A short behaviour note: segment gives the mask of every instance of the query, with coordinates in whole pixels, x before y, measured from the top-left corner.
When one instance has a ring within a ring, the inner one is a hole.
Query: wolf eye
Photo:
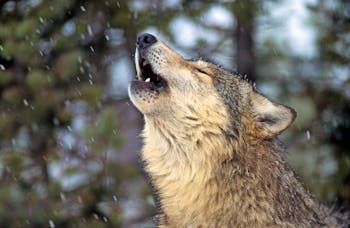
[[[198,68],[196,68],[197,71],[204,74],[209,75],[208,73]]]

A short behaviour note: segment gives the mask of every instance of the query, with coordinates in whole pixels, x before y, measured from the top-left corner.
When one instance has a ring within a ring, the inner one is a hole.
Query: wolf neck
[[[167,127],[163,126],[164,121],[146,119],[146,123],[143,135],[145,143],[142,154],[146,171],[150,176],[154,186],[158,193],[162,212],[167,218],[168,222],[181,226],[190,225],[196,226],[195,222],[216,221],[216,225],[221,223],[217,219],[235,220],[236,224],[257,225],[274,225],[279,219],[288,218],[293,225],[293,219],[299,220],[303,218],[304,214],[311,214],[307,211],[317,211],[316,205],[296,179],[280,155],[281,151],[280,145],[274,140],[261,142],[261,144],[249,145],[242,147],[235,145],[235,140],[230,141],[220,129],[209,128],[205,126],[196,130],[175,128],[168,132]],[[250,223],[253,221],[263,222],[260,224]],[[271,151],[265,151],[266,148],[272,148]],[[284,205],[277,209],[276,205]],[[206,129],[205,133],[199,129]],[[180,220],[183,224],[177,224]]]
[[[222,157],[226,157],[231,154],[232,148],[226,140],[225,135],[222,128],[211,127],[213,124],[201,123],[178,124],[175,122],[161,120],[159,121],[155,118],[149,119],[145,116],[145,128],[143,134],[144,139],[143,158],[147,164],[147,171],[153,176],[162,176],[169,180],[177,180],[187,182],[191,182],[203,179],[209,178],[210,170],[214,169],[213,164],[215,164],[214,159],[221,159],[220,153],[218,157],[218,152],[214,153],[213,150],[222,152]],[[203,169],[206,166],[202,176],[198,175]],[[221,150],[218,148],[226,148]]]
[[[142,152],[142,157],[145,163],[145,170],[149,175],[160,200],[161,210],[170,219],[184,219],[190,221],[193,217],[197,207],[204,207],[207,203],[206,198],[211,196],[204,194],[208,182],[212,179],[217,168],[213,165],[219,163],[214,161],[221,158],[212,156],[215,150],[223,152],[223,158],[225,152],[232,151],[232,147],[227,143],[224,135],[221,130],[206,126],[205,123],[199,124],[197,128],[192,122],[188,127],[182,124],[171,123],[154,119],[150,119],[145,116],[145,128],[143,132],[144,142],[144,146]],[[167,123],[167,126],[162,125]]]

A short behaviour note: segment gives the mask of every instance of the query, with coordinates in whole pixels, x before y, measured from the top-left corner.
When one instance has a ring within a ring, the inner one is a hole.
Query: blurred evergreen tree
[[[316,63],[319,70],[319,76],[325,81],[321,88],[311,82],[308,88],[315,101],[316,111],[316,119],[322,122],[312,127],[320,134],[318,138],[322,144],[329,145],[332,149],[333,155],[337,160],[337,171],[323,191],[323,195],[329,194],[330,189],[336,194],[339,202],[350,209],[350,145],[349,141],[350,129],[350,42],[349,38],[350,34],[350,2],[345,0],[336,1],[324,0],[320,0],[315,3],[308,6],[313,14],[319,34],[317,43],[319,51],[319,55]]]
[[[261,10],[261,6],[262,2],[258,0],[249,0],[247,1],[237,1],[232,4],[232,11],[237,23],[236,24],[234,30],[234,38],[236,45],[236,55],[235,57],[236,61],[235,63],[238,74],[246,75],[249,80],[256,81],[257,79],[256,71],[255,67],[256,62],[255,49],[255,42],[254,44],[256,22],[257,16]]]
[[[134,40],[136,36],[136,27],[130,19],[131,15],[128,1],[80,1],[74,0],[32,1],[1,1],[0,6],[0,174],[0,227],[38,227],[75,225],[80,226],[93,225],[100,226],[106,224],[117,226],[121,225],[121,205],[124,189],[121,183],[127,178],[138,177],[135,171],[124,164],[116,167],[108,152],[120,146],[122,142],[115,110],[112,105],[104,100],[109,83],[108,72],[111,58],[119,53],[124,55],[134,49]],[[123,31],[121,36],[115,35],[116,31]]]

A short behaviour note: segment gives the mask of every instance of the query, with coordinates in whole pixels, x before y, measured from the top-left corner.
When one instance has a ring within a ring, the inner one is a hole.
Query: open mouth
[[[139,56],[137,65],[138,63],[140,71],[138,74],[139,79],[145,82],[146,87],[152,90],[157,90],[167,86],[166,80],[159,75],[155,73],[154,72],[150,63],[145,59],[140,56]]]

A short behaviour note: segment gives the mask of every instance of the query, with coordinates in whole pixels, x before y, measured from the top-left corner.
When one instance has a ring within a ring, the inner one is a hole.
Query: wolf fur
[[[157,201],[157,227],[346,227],[346,221],[340,215],[317,203],[296,178],[283,156],[284,148],[276,137],[292,123],[296,115],[293,109],[270,100],[256,91],[250,83],[212,63],[201,60],[186,60],[161,41],[148,33],[139,37],[135,58],[138,80],[130,82],[129,95],[132,102],[144,115],[145,125],[143,133],[144,143],[141,156],[145,164],[144,168],[150,179]]]

